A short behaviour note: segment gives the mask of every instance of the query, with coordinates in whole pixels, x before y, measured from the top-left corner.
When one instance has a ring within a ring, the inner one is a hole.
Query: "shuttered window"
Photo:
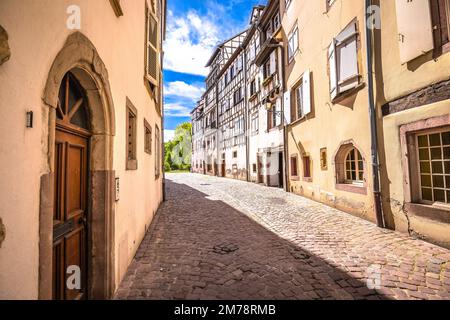
[[[333,99],[345,92],[358,86],[361,78],[359,73],[358,64],[358,45],[357,47],[358,35],[356,20],[355,20],[346,27],[331,43],[328,52],[329,71],[330,81],[330,94],[332,99]]]
[[[150,11],[148,7],[146,10],[147,15],[146,42],[146,77],[151,84],[158,86],[159,84],[159,65],[158,38],[158,22],[153,4]]]
[[[301,79],[299,83],[295,86],[292,92],[292,99],[290,99],[291,103],[291,112],[290,117],[291,121],[295,121],[301,119],[312,111],[311,104],[311,93],[310,74],[309,70],[303,74]],[[287,105],[284,106],[287,107]]]

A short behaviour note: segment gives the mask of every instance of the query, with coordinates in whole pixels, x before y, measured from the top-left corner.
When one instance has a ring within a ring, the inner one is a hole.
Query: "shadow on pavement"
[[[117,299],[304,299],[387,299],[387,297],[367,288],[367,282],[362,282],[298,246],[278,236],[242,213],[221,201],[210,200],[207,195],[193,188],[166,180],[167,202],[163,203],[149,231],[143,241],[117,293]]]

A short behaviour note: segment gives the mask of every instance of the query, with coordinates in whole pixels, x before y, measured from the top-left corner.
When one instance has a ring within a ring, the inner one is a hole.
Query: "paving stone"
[[[234,180],[191,174],[167,174],[167,201],[161,205],[156,217],[116,293],[115,299],[341,299],[450,299],[450,251],[394,231],[378,229],[374,224],[340,211],[281,190]],[[370,283],[377,284],[382,286],[372,291],[366,286]]]

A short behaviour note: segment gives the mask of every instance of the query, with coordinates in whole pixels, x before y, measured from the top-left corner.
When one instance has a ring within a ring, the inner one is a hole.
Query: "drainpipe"
[[[381,189],[380,182],[380,171],[378,159],[377,130],[377,112],[374,97],[373,65],[373,31],[368,24],[369,16],[369,10],[372,5],[372,0],[365,0],[365,12],[366,42],[366,58],[368,89],[368,96],[371,137],[371,155],[373,182],[373,192],[377,226],[381,228],[386,228],[385,224],[382,207]]]

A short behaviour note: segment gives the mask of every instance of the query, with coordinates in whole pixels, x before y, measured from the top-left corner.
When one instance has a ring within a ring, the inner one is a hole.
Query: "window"
[[[312,177],[311,174],[311,161],[310,156],[304,156],[303,159],[303,177],[309,179]]]
[[[133,105],[127,97],[126,104],[127,115],[126,122],[126,150],[127,154],[126,169],[129,170],[137,170],[137,151],[136,147],[137,143],[137,110]]]
[[[311,79],[310,72],[308,69],[302,76],[298,83],[292,88],[290,100],[285,103],[285,108],[288,109],[290,106],[290,121],[295,121],[303,118],[312,111],[311,94],[311,85],[310,83]],[[284,110],[289,114],[289,110]]]
[[[253,134],[254,134],[258,133],[259,129],[259,115],[258,113],[254,113],[251,118],[251,129]]]
[[[298,177],[298,166],[297,168],[298,162],[298,156],[296,155],[292,155],[290,158],[290,173],[291,177]]]
[[[361,78],[359,74],[358,65],[358,48],[357,46],[358,34],[356,21],[353,21],[334,39],[329,47],[328,54],[328,68],[330,80],[330,93],[332,100],[345,92],[358,86]]]
[[[420,186],[421,200],[428,203],[450,203],[450,130],[423,134],[417,134],[417,142],[418,166],[420,178]]]
[[[151,10],[146,6],[146,50],[146,59],[145,64],[146,68],[146,72],[145,72],[147,80],[154,86],[158,86],[159,74],[159,64],[158,41],[158,22],[156,14],[156,9],[153,4]]]
[[[296,25],[294,29],[291,32],[288,37],[288,58],[289,62],[290,62],[298,51],[298,26]]]
[[[234,105],[236,105],[243,100],[242,93],[242,89],[241,87],[237,89],[234,93]]]
[[[237,151],[233,151],[233,158],[237,158],[238,156],[238,152]]]
[[[320,151],[320,161],[321,169],[325,171],[326,170],[328,169],[327,160],[327,148],[322,148]]]
[[[145,152],[151,155],[152,151],[152,129],[149,123],[144,119],[144,148]]]
[[[256,173],[257,171],[257,164],[254,163],[252,166],[253,170],[253,173]]]
[[[155,126],[155,152],[156,150],[155,159],[155,175],[157,179],[160,175],[161,169],[161,144],[160,131],[158,127],[159,126]]]
[[[293,121],[300,119],[304,116],[303,107],[303,82],[302,82],[294,89],[293,93],[294,97],[293,106],[293,110],[292,108],[293,113],[292,117]]]
[[[255,79],[251,81],[250,86],[250,96],[252,96],[256,94],[256,79]]]
[[[356,148],[352,148],[347,154],[345,161],[345,171],[346,183],[352,184],[354,183],[358,184],[362,184],[364,180],[364,168],[363,161],[362,157],[360,153]]]
[[[270,59],[266,61],[263,66],[263,75],[264,79],[266,79],[271,76],[271,70]]]

